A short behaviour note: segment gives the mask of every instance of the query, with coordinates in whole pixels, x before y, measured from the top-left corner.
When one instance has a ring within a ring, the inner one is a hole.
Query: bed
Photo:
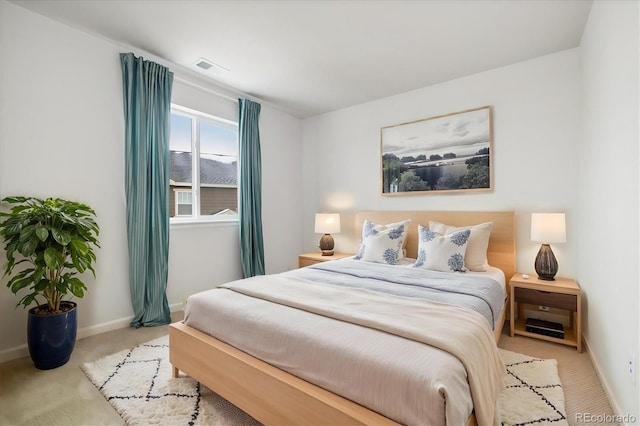
[[[180,322],[170,325],[170,358],[176,378],[180,371],[196,379],[264,424],[397,424],[399,423],[363,405],[355,403],[341,391],[330,392],[324,383],[320,386],[299,378],[305,374],[291,374],[261,360],[269,357],[269,347],[266,355],[253,356],[248,353],[224,342],[230,336],[216,338],[195,327]],[[418,258],[418,224],[426,225],[431,220],[455,226],[464,226],[493,222],[487,253],[489,264],[499,269],[507,279],[513,275],[515,267],[514,212],[398,212],[363,212],[356,215],[356,228],[359,232],[366,220],[378,223],[391,223],[410,219],[406,242],[406,257]],[[507,305],[506,300],[495,314],[492,339],[499,340]],[[284,294],[294,293],[303,286],[287,287],[289,276],[285,274],[278,280],[283,281]],[[341,267],[347,269],[358,263],[348,259]],[[466,424],[476,424],[476,416],[472,413],[467,419]],[[313,347],[314,337],[310,335],[309,346]],[[292,315],[292,322],[297,322],[299,317]],[[322,272],[309,269],[309,274]]]

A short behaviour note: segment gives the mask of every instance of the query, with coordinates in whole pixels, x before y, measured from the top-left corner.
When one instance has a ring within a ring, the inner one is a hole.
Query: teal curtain
[[[240,156],[240,176],[239,211],[241,260],[244,277],[248,277],[265,274],[262,222],[261,165],[261,155],[259,129],[258,124],[261,104],[245,99],[239,99],[239,134]]]
[[[166,295],[168,268],[169,230],[169,189],[168,166],[170,119],[170,105],[173,74],[164,66],[136,57],[131,53],[120,53],[123,77],[125,127],[126,199],[130,289],[134,315],[131,327],[163,325],[170,323],[170,313]]]

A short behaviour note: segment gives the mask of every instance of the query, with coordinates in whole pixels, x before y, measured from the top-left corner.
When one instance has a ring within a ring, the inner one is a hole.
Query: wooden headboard
[[[487,222],[493,222],[492,230],[487,253],[489,264],[501,269],[504,273],[507,283],[514,274],[516,267],[515,238],[515,216],[513,211],[377,211],[361,212],[356,214],[356,225],[357,239],[361,237],[362,226],[365,219],[375,223],[384,224],[397,222],[407,219],[411,220],[407,237],[406,249],[408,257],[417,258],[418,236],[417,227],[419,223],[426,228],[429,224],[429,219],[449,225],[458,226],[474,225]]]

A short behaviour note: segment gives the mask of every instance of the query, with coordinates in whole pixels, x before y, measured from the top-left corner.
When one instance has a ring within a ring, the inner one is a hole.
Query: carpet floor
[[[87,337],[78,341],[70,360],[66,365],[53,370],[42,371],[36,369],[28,356],[0,364],[0,425],[27,425],[31,426],[72,425],[123,425],[123,420],[104,397],[88,379],[80,367],[84,364],[135,346],[167,334],[167,326],[137,328],[123,328]],[[574,348],[520,336],[508,337],[508,325],[505,329],[498,345],[501,348],[539,358],[556,359],[563,388],[569,425],[576,425],[576,413],[587,413],[595,415],[612,415],[613,411],[587,352],[579,353]],[[181,312],[171,316],[174,322],[182,319]]]
[[[171,365],[168,359],[168,335],[83,365],[82,370],[129,426],[146,424],[165,425],[177,424],[247,426],[260,424],[251,417],[194,380],[188,377],[173,378]],[[506,387],[500,397],[502,424],[506,426],[535,424],[540,425],[568,425],[565,412],[564,396],[555,360],[544,360],[505,350],[500,350],[507,370]]]

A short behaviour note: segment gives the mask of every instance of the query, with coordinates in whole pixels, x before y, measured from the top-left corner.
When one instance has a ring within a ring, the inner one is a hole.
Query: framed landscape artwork
[[[490,106],[478,108],[385,127],[381,128],[381,177],[382,195],[431,194],[456,191],[486,191],[492,189],[492,111]]]

